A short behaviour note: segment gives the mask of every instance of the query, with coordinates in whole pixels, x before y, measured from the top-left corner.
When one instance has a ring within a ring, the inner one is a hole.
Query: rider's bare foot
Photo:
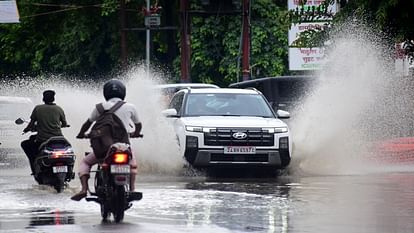
[[[81,191],[80,192],[76,194],[71,197],[71,200],[78,201],[79,201],[87,196],[87,192]]]

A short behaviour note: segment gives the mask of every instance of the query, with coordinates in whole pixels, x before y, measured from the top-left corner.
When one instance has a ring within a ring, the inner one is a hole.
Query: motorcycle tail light
[[[53,152],[51,157],[53,158],[57,158],[62,157],[65,152],[63,151],[57,151]]]
[[[125,164],[129,162],[128,159],[129,161],[128,154],[126,153],[115,153],[113,156],[113,162],[116,164]]]

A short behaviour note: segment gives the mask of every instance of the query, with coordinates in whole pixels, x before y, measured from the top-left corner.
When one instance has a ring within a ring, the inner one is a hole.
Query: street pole
[[[146,71],[148,77],[150,73],[150,30],[148,26],[147,25],[146,34]],[[150,0],[146,0],[147,6],[146,5],[146,10],[149,11],[150,9]]]
[[[125,29],[126,27],[125,5],[125,0],[120,0],[120,17],[121,35],[121,42],[120,40],[121,46],[121,59],[122,67],[125,68],[126,68],[127,64],[127,50],[126,31]]]
[[[189,24],[189,14],[188,16],[189,1],[187,0],[182,0],[180,1],[181,27],[181,77],[180,79],[182,83],[186,83],[191,82],[190,73],[190,47]]]
[[[249,65],[250,61],[249,62],[250,54],[250,22],[249,18],[250,14],[250,0],[242,0],[243,2],[242,6],[243,10],[243,19],[242,40],[242,50],[243,54],[242,59],[242,73],[243,81],[249,80],[250,78],[250,69]]]

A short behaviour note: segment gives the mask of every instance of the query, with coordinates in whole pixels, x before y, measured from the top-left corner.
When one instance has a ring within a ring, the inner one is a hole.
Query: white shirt
[[[135,131],[135,124],[140,123],[136,109],[135,105],[128,103],[124,103],[119,109],[115,111],[115,115],[117,115],[123,123],[128,133],[131,133]],[[123,100],[119,98],[112,98],[107,101],[102,103],[104,110],[108,110],[118,102]],[[97,120],[100,115],[96,107],[95,107],[91,114],[89,118],[89,121],[93,122]]]

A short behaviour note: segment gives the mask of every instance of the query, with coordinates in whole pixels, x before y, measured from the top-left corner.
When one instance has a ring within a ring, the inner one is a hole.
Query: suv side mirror
[[[167,109],[162,111],[162,114],[166,117],[179,117],[177,114],[177,110],[173,108],[171,109]]]
[[[278,118],[281,118],[286,119],[290,118],[290,113],[286,111],[282,110],[277,110],[276,115],[277,113]]]

